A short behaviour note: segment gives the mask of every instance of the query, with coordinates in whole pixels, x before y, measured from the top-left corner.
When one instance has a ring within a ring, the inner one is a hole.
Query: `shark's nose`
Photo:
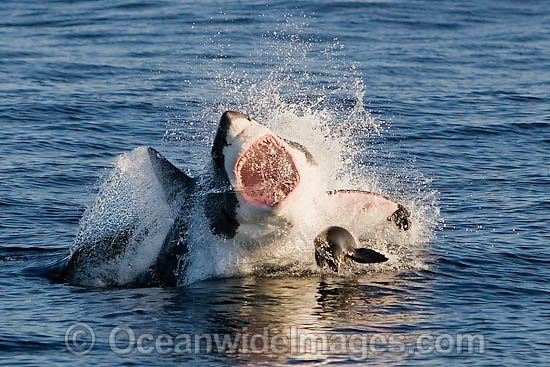
[[[222,116],[222,119],[229,119],[229,120],[241,118],[248,119],[249,117],[249,116],[239,112],[230,111],[226,111]]]
[[[237,112],[230,111],[226,111],[222,116],[221,120],[220,127],[221,128],[225,129],[227,137],[234,137],[241,133],[244,130],[252,125],[254,121],[250,116]]]
[[[235,137],[252,125],[258,123],[249,116],[238,112],[226,111],[222,115],[214,141],[212,148],[212,157],[215,163],[219,168],[224,169],[224,156],[223,151],[226,146],[231,145]]]

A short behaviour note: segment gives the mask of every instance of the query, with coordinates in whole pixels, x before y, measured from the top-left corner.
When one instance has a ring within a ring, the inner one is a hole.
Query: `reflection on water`
[[[8,311],[0,331],[5,337],[20,343],[27,334],[49,339],[48,347],[59,352],[56,357],[60,361],[73,361],[75,356],[68,352],[63,337],[69,327],[79,322],[87,323],[95,332],[96,344],[90,353],[77,361],[88,366],[91,359],[110,363],[115,358],[130,364],[138,360],[153,364],[166,361],[203,366],[206,359],[211,365],[289,364],[312,365],[331,362],[362,365],[367,359],[369,364],[404,363],[431,363],[435,354],[418,354],[415,349],[419,335],[426,334],[482,333],[487,332],[486,315],[473,315],[466,319],[457,316],[450,300],[456,297],[448,286],[437,280],[437,274],[429,270],[364,274],[354,277],[320,276],[285,277],[253,276],[202,281],[183,288],[87,289],[56,283],[44,278],[29,278],[27,273],[14,271],[22,261],[42,263],[44,258],[15,259],[5,262],[5,272],[12,275],[9,281],[19,285],[19,291],[9,293],[9,298],[1,301],[1,308]],[[115,328],[129,328],[134,337],[133,342],[127,333],[116,334],[113,347],[111,340]],[[436,354],[440,357],[461,357],[453,352]],[[51,354],[32,357],[36,365]],[[116,348],[124,350],[130,345],[126,353],[116,353]],[[157,340],[170,343],[158,347]]]
[[[100,291],[95,295],[98,302],[112,305],[110,312],[97,315],[101,320],[116,319],[118,325],[99,325],[98,339],[108,340],[112,328],[122,324],[131,327],[137,336],[147,333],[157,337],[165,333],[177,340],[177,336],[188,335],[191,339],[189,348],[180,353],[174,352],[161,356],[173,360],[190,362],[200,355],[210,355],[214,361],[236,365],[265,362],[296,362],[307,365],[324,361],[349,361],[350,357],[362,360],[384,357],[384,352],[374,356],[368,344],[374,335],[373,342],[385,344],[380,335],[398,334],[406,342],[408,333],[418,332],[418,326],[429,317],[425,306],[430,293],[430,284],[416,272],[408,273],[376,273],[353,278],[273,278],[253,276],[249,277],[203,281],[181,289],[147,289]],[[237,348],[231,348],[232,344],[221,346],[216,344],[216,337],[236,343]],[[90,315],[89,304],[82,304],[82,313]],[[197,336],[201,338],[197,348],[193,343]],[[140,354],[134,350],[125,359]],[[396,354],[390,357],[395,361]]]

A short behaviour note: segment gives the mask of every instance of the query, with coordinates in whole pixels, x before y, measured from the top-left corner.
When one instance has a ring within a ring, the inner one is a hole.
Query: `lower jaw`
[[[279,206],[285,201],[288,196],[288,195],[284,198],[276,201],[274,200],[266,200],[255,197],[250,196],[245,194],[241,194],[245,202],[249,204],[267,209],[274,209]]]

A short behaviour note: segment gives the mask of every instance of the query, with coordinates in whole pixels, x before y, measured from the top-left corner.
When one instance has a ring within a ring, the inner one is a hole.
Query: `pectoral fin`
[[[329,206],[331,212],[346,213],[347,218],[353,218],[353,230],[360,235],[361,229],[374,225],[379,225],[390,222],[394,223],[400,230],[407,230],[411,228],[410,211],[402,205],[390,198],[375,193],[358,190],[336,190],[327,192],[324,203]],[[343,223],[348,226],[351,224]]]

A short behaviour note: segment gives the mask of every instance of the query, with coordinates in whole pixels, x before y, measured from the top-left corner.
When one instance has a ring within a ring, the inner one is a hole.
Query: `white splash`
[[[125,285],[147,270],[154,262],[158,255],[164,240],[174,220],[175,213],[168,203],[154,172],[146,148],[138,148],[116,158],[114,167],[104,181],[93,205],[86,209],[80,221],[80,226],[76,238],[71,247],[71,254],[80,246],[93,246],[93,255],[81,260],[82,269],[75,273],[73,281],[85,286]],[[116,250],[117,243],[127,243],[126,247]],[[127,241],[119,238],[128,235]]]
[[[299,33],[281,38],[281,34],[294,27],[286,27],[285,31],[278,31],[266,37],[264,47],[251,57],[267,65],[275,65],[267,73],[249,71],[243,68],[212,75],[221,94],[220,99],[204,110],[198,119],[212,122],[209,128],[204,129],[202,140],[212,142],[221,113],[227,109],[249,114],[279,135],[302,144],[312,153],[322,173],[313,189],[320,192],[327,189],[360,189],[394,197],[412,212],[412,227],[408,232],[381,228],[373,233],[363,245],[389,256],[389,261],[380,264],[351,266],[348,275],[363,271],[382,271],[425,268],[423,249],[432,237],[439,215],[434,192],[414,167],[409,166],[407,176],[392,171],[391,163],[371,165],[363,163],[380,154],[378,142],[382,141],[390,124],[373,118],[364,105],[365,87],[355,65],[350,65],[340,57],[341,44],[336,41],[320,50],[319,45],[303,40]],[[183,283],[189,283],[208,278],[240,275],[254,273],[284,275],[301,275],[319,272],[314,259],[313,241],[320,219],[315,208],[302,207],[297,215],[304,218],[303,223],[310,223],[281,236],[276,242],[242,246],[230,240],[221,240],[211,235],[204,215],[194,216],[189,231],[192,249]],[[326,75],[315,71],[326,70]]]

